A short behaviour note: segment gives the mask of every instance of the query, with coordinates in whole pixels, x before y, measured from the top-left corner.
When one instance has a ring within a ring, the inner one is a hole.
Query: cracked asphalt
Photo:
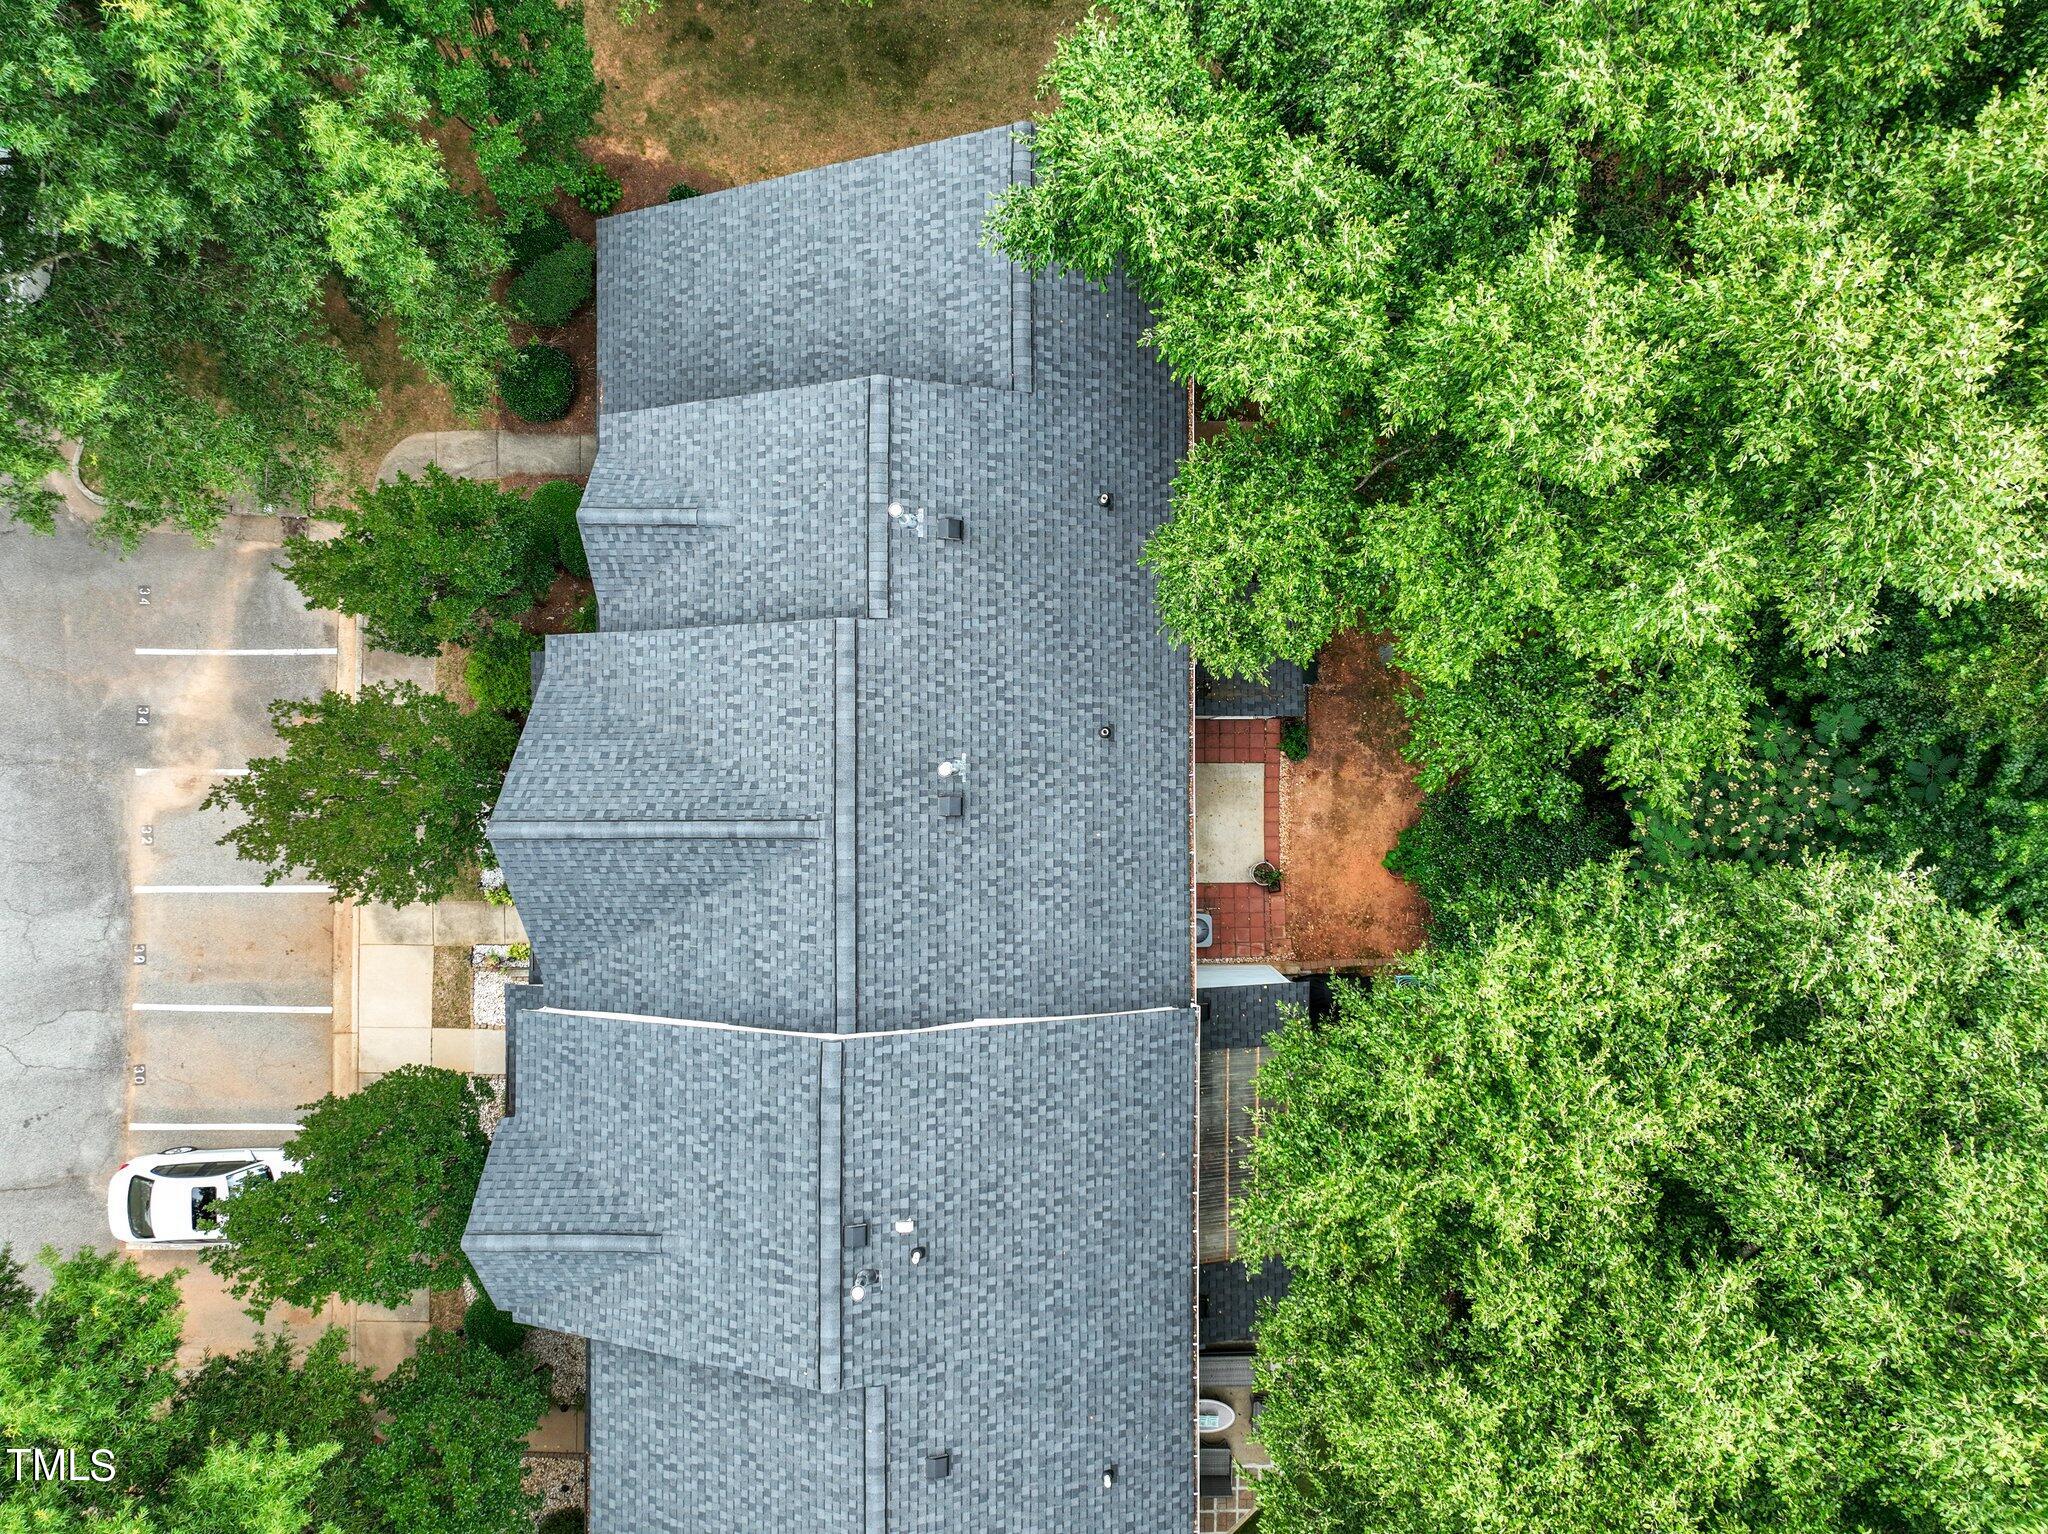
[[[139,657],[136,647],[249,648],[333,646],[333,616],[309,612],[273,565],[276,545],[228,541],[203,549],[184,533],[156,533],[124,559],[65,518],[54,537],[0,524],[0,945],[0,1239],[26,1259],[42,1247],[110,1246],[104,1211],[105,1181],[126,1157],[176,1141],[204,1145],[277,1143],[281,1134],[128,1132],[130,1122],[286,1122],[329,1085],[331,1019],[201,1011],[134,1013],[136,1001],[206,1006],[325,1003],[331,998],[332,918],[319,896],[142,895],[131,885],[253,883],[261,876],[214,843],[225,822],[196,807],[217,778],[191,769],[240,765],[272,748],[267,702],[332,685],[333,657]],[[148,963],[133,963],[133,944],[148,944]],[[152,708],[148,726],[135,723],[141,704]]]

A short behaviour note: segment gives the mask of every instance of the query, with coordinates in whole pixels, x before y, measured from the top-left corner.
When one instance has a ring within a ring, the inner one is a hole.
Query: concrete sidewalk
[[[522,942],[526,934],[513,908],[482,902],[444,901],[435,905],[367,905],[357,908],[355,927],[355,1020],[359,1079],[367,1080],[404,1064],[432,1065],[484,1075],[504,1074],[505,1033],[498,1028],[437,1028],[433,1026],[434,949]]]
[[[553,434],[541,432],[511,432],[485,429],[419,433],[404,438],[387,452],[377,470],[378,483],[387,483],[402,474],[418,478],[430,464],[455,477],[491,479],[517,474],[540,474],[579,478],[589,473],[597,448],[593,434]]]

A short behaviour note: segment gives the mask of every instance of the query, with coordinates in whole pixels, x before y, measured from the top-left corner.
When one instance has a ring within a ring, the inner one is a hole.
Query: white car
[[[115,1172],[108,1189],[108,1219],[115,1239],[133,1245],[187,1245],[216,1243],[225,1239],[223,1202],[252,1181],[270,1181],[299,1169],[280,1149],[199,1150],[192,1147],[178,1147],[128,1162]]]

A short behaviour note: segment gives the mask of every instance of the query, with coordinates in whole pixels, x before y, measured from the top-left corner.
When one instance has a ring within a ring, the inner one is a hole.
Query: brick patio
[[[1198,883],[1198,909],[1210,913],[1214,930],[1212,945],[1199,954],[1203,960],[1253,960],[1285,954],[1285,893],[1267,891],[1252,882]],[[1279,751],[1280,721],[1272,719],[1197,719],[1196,724],[1196,762],[1257,764],[1264,767],[1264,857],[1278,866],[1280,857],[1280,781],[1284,759]]]

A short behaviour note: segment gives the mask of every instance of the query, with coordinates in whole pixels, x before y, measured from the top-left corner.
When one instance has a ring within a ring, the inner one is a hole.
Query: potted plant
[[[1252,877],[1255,883],[1269,892],[1279,890],[1282,884],[1282,872],[1272,862],[1263,860],[1253,866]]]

